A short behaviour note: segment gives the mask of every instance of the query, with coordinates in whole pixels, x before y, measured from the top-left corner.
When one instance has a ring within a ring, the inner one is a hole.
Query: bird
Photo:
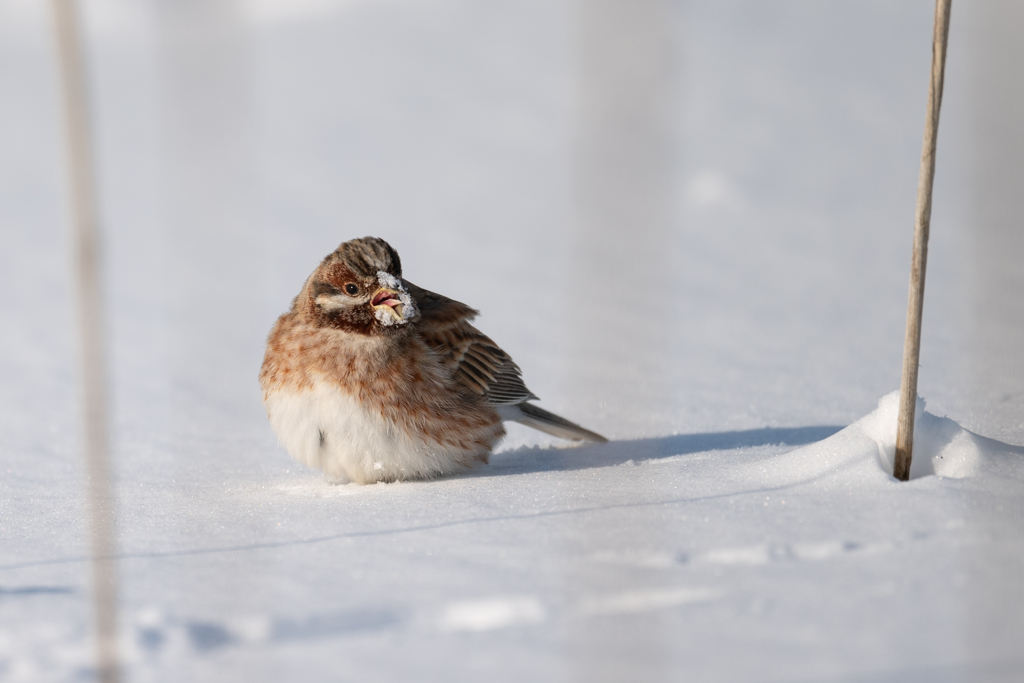
[[[463,303],[422,288],[403,278],[399,253],[382,238],[366,237],[347,241],[325,257],[306,280],[288,311],[279,317],[269,333],[259,379],[269,421],[281,444],[295,460],[322,472],[329,483],[371,483],[434,478],[488,463],[491,452],[505,434],[504,421],[514,421],[563,439],[604,443],[604,437],[533,404],[539,399],[524,384],[520,367],[491,339],[471,324],[479,312]]]

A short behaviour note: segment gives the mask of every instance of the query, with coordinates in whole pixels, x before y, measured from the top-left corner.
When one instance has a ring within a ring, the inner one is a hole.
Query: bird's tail
[[[589,441],[601,443],[607,442],[606,438],[528,402],[524,402],[516,405],[496,406],[503,420],[515,421],[535,429],[560,438],[577,441]]]

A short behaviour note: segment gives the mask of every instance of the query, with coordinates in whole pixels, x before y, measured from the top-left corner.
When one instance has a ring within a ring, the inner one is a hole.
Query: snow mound
[[[840,476],[847,481],[876,482],[892,477],[899,402],[899,390],[880,398],[875,410],[827,439],[756,465],[761,480],[769,484],[786,485],[798,480],[833,479]],[[937,416],[927,411],[925,400],[919,397],[916,404],[913,456],[910,477],[914,479],[934,475],[951,479],[960,479],[977,475],[981,469],[996,471],[1006,465],[1013,466],[1021,464],[1018,458],[1008,461],[1005,456],[1024,455],[1024,448],[1009,445],[971,433],[949,418]]]
[[[912,479],[930,475],[959,479],[974,475],[982,458],[986,439],[970,432],[951,419],[937,416],[926,411],[926,401],[918,396],[916,403],[912,462],[910,475]],[[880,399],[877,409],[850,427],[856,427],[876,443],[879,464],[887,474],[893,472],[897,433],[900,392],[896,390]]]

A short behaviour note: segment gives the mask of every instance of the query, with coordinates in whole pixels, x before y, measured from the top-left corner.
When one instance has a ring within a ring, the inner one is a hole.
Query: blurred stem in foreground
[[[52,0],[64,99],[67,149],[72,197],[74,261],[78,299],[82,398],[87,465],[89,518],[91,533],[94,612],[97,653],[97,679],[103,683],[116,683],[120,678],[117,638],[117,588],[114,549],[115,536],[110,462],[108,448],[103,325],[100,280],[98,232],[85,79],[77,13],[74,0]]]

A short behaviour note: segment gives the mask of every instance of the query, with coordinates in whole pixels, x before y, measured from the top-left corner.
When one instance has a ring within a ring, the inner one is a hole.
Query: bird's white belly
[[[429,477],[455,471],[466,458],[463,452],[446,449],[433,442],[424,441],[369,410],[355,398],[340,388],[316,382],[313,387],[297,390],[277,390],[266,397],[265,404],[271,424],[281,443],[295,459],[310,467],[322,470],[332,483],[388,481]]]

